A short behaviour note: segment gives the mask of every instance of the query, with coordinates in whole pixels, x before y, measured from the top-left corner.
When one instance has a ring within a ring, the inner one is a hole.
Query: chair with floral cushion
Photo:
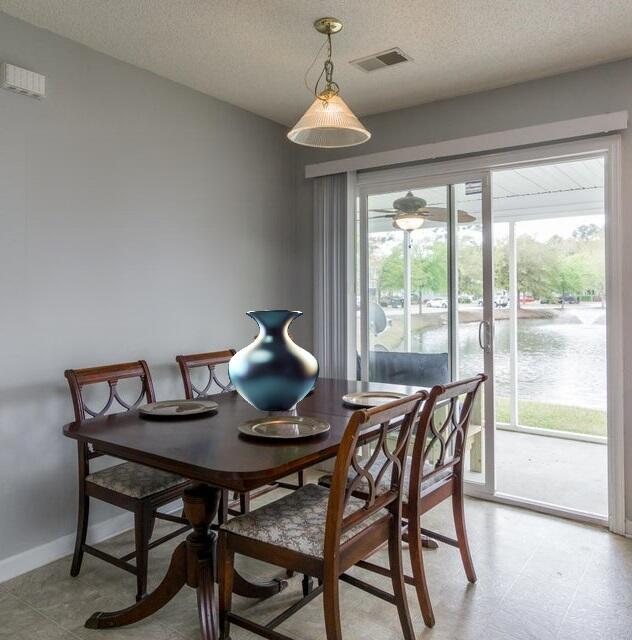
[[[84,552],[95,556],[135,575],[137,582],[136,600],[140,600],[146,595],[148,556],[149,550],[189,529],[188,521],[182,517],[158,512],[158,508],[178,499],[190,482],[180,476],[131,462],[127,462],[96,471],[90,469],[90,461],[104,454],[78,441],[79,489],[78,519],[75,546],[71,570],[72,577],[79,575]],[[87,423],[108,414],[113,406],[125,411],[136,409],[143,402],[155,402],[155,396],[150,372],[145,361],[65,371],[72,398],[76,422]],[[86,543],[90,498],[101,500],[134,513],[135,550],[121,557],[115,557]],[[84,396],[86,386],[106,384],[106,400],[100,410],[94,410],[89,407]],[[184,525],[156,540],[150,541],[156,518]],[[135,401],[127,402],[122,396],[119,381],[136,380],[141,389]]]
[[[289,639],[273,629],[319,594],[323,593],[326,640],[341,640],[339,597],[339,580],[343,581],[396,605],[405,640],[415,640],[409,614],[403,578],[401,547],[401,511],[405,457],[410,436],[420,405],[426,394],[422,392],[373,409],[356,411],[350,418],[338,449],[331,490],[310,483],[278,500],[231,520],[220,527],[218,552],[220,636],[228,639],[231,623],[267,638]],[[260,560],[317,578],[320,584],[301,600],[266,624],[259,624],[231,611],[234,559],[236,553]],[[349,569],[374,553],[387,542],[393,593],[388,593],[347,573]],[[360,457],[360,450],[368,438],[375,438],[377,446],[368,461]],[[360,499],[353,494],[360,485],[367,488],[366,495]],[[383,456],[384,463],[378,467],[375,463],[378,455]],[[354,479],[348,482],[349,473]]]
[[[403,534],[403,540],[409,543],[409,547],[413,576],[404,576],[406,583],[415,586],[426,626],[433,627],[435,621],[426,580],[422,551],[422,535],[458,548],[461,556],[467,578],[472,583],[477,580],[469,548],[465,523],[463,492],[464,448],[467,438],[469,422],[479,388],[488,376],[480,374],[472,378],[433,387],[421,410],[410,454],[406,459],[406,475],[408,481],[404,490],[402,512],[407,525]],[[421,526],[421,515],[451,497],[456,539],[426,529]],[[362,562],[359,566],[382,575],[389,575],[389,570],[370,562]],[[318,480],[321,486],[332,486],[333,476],[324,476]],[[361,498],[366,492],[366,486],[357,486],[354,494]],[[374,463],[377,468],[383,461],[383,456],[378,453]]]

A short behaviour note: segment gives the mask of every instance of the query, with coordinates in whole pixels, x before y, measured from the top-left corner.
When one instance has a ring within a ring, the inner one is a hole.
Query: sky
[[[565,238],[571,237],[574,230],[581,225],[594,224],[602,228],[604,225],[604,214],[598,214],[596,215],[588,215],[519,222],[517,224],[516,231],[517,235],[530,235],[540,241],[545,241],[554,236]],[[494,238],[499,239],[507,237],[508,231],[508,223],[498,223],[494,225]]]

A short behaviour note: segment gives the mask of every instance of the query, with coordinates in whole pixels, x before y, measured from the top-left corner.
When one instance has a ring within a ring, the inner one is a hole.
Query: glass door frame
[[[626,521],[626,496],[624,446],[624,390],[625,370],[623,360],[624,331],[623,292],[624,288],[622,231],[623,223],[622,190],[622,141],[619,133],[566,141],[543,140],[542,144],[492,152],[485,152],[461,158],[441,158],[421,164],[393,166],[367,171],[338,168],[347,171],[350,203],[347,248],[353,258],[354,270],[348,281],[352,295],[349,305],[350,314],[348,339],[349,361],[353,358],[353,366],[348,368],[348,378],[356,378],[356,296],[361,294],[356,280],[360,270],[355,258],[362,248],[357,246],[356,225],[360,207],[359,191],[387,184],[398,186],[421,183],[433,184],[441,180],[440,176],[450,177],[456,182],[464,176],[533,163],[602,154],[605,158],[606,250],[606,290],[609,303],[607,323],[608,361],[608,522],[588,515],[502,495],[495,493],[491,484],[466,486],[466,493],[497,502],[594,524],[607,524],[611,532],[623,535],[632,533],[632,521]],[[489,468],[489,452],[486,451],[486,463]]]
[[[457,369],[458,345],[458,316],[457,219],[453,185],[469,182],[481,181],[481,195],[482,257],[483,261],[483,345],[484,368],[488,378],[483,388],[484,398],[484,482],[465,481],[466,493],[483,497],[492,497],[495,492],[494,438],[495,422],[494,379],[494,326],[493,237],[491,194],[491,171],[487,169],[478,169],[464,172],[442,173],[426,177],[422,176],[362,183],[357,187],[359,224],[358,248],[359,258],[359,278],[357,295],[360,299],[360,364],[361,380],[368,381],[369,327],[369,271],[368,238],[369,234],[368,197],[398,191],[440,187],[446,187],[448,206],[448,325],[450,374],[453,378]]]

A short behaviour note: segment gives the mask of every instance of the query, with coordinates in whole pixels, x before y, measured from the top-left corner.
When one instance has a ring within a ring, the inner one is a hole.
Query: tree
[[[603,229],[598,238],[590,242],[584,244],[582,253],[585,257],[584,274],[584,288],[585,292],[593,296],[599,296],[603,306],[605,303],[605,255],[603,241]]]
[[[419,292],[420,304],[420,314],[423,301],[423,291],[442,292],[447,292],[447,246],[445,242],[439,239],[424,243],[415,243],[411,250],[411,289]],[[378,291],[392,293],[404,290],[404,264],[403,245],[397,244],[383,260],[378,271],[377,283]]]
[[[509,259],[508,242],[505,240],[499,240],[494,245],[494,285],[497,290],[509,290]]]
[[[556,291],[561,294],[562,306],[564,306],[564,297],[569,294],[579,294],[584,288],[588,273],[586,269],[586,264],[583,256],[579,254],[559,255],[552,273],[551,282]]]
[[[596,224],[584,224],[576,227],[569,236],[555,235],[544,241],[527,234],[521,234],[516,238],[518,304],[522,293],[529,293],[540,299],[583,293],[602,296],[605,288],[604,241],[604,227]],[[448,287],[448,274],[447,245],[445,234],[433,229],[433,233],[417,238],[411,249],[411,289],[419,293],[421,314],[424,292],[446,295]],[[476,238],[462,233],[458,240],[458,274],[461,292],[476,296],[483,295],[482,252]],[[404,257],[402,244],[398,243],[391,248],[389,255],[372,260],[378,297],[380,289],[391,293],[404,291]],[[501,239],[494,244],[494,273],[496,290],[509,290],[509,249],[507,239]]]
[[[459,292],[468,294],[476,298],[482,297],[483,293],[483,279],[482,250],[479,242],[474,238],[463,235],[459,237],[458,256],[458,272]]]
[[[578,240],[591,240],[597,238],[601,236],[603,231],[603,227],[593,223],[578,226],[572,233],[572,237]]]
[[[402,290],[404,286],[404,263],[403,248],[401,244],[397,244],[386,257],[383,261],[379,273],[379,288],[380,292],[387,292],[391,293]]]
[[[420,313],[422,313],[423,297],[423,291],[442,292],[447,292],[448,278],[447,245],[443,240],[436,240],[426,245],[414,245],[411,263],[411,289],[418,291]]]
[[[554,269],[556,252],[529,235],[520,235],[517,240],[517,278],[518,298],[521,293],[530,293],[535,297],[541,297],[550,296],[552,292],[552,277]]]

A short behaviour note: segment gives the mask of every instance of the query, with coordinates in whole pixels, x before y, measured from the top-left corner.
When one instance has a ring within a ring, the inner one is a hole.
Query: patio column
[[[517,249],[515,231],[515,222],[509,222],[508,249],[509,283],[508,297],[510,302],[509,305],[509,344],[510,366],[510,423],[513,427],[518,426],[519,419],[518,412],[518,373],[517,324],[519,300],[519,295],[517,281]]]
[[[403,249],[404,263],[404,304],[403,308],[404,320],[404,352],[411,352],[411,254],[411,233],[405,230],[404,235],[404,245]]]

